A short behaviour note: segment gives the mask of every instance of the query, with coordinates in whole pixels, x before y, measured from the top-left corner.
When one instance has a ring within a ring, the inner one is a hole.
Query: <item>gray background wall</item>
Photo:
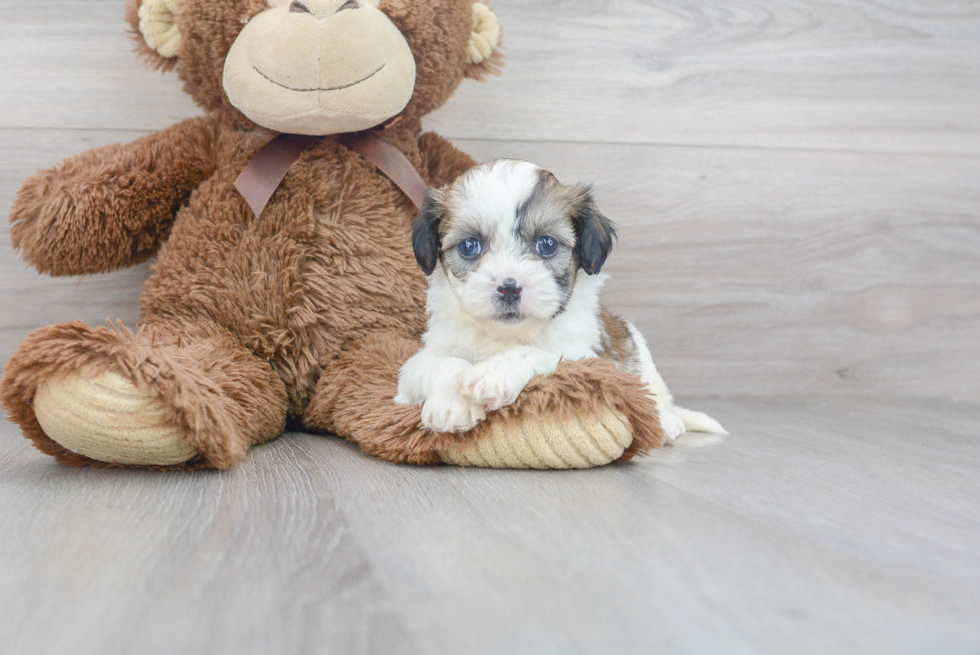
[[[481,159],[508,156],[528,159],[553,170],[564,181],[594,181],[599,202],[621,226],[621,246],[611,259],[608,304],[638,323],[651,341],[657,361],[678,395],[914,394],[953,399],[980,400],[980,3],[960,0],[731,0],[710,2],[614,0],[496,0],[509,61],[503,76],[484,84],[468,83],[427,124]],[[0,207],[4,219],[20,183],[32,172],[88,147],[135,138],[196,113],[176,78],[145,71],[130,54],[118,0],[36,1],[0,5],[0,47]],[[47,279],[30,271],[12,251],[5,219],[0,230],[0,366],[31,328],[77,318],[97,325],[109,317],[135,323],[139,290],[149,267],[81,279]]]

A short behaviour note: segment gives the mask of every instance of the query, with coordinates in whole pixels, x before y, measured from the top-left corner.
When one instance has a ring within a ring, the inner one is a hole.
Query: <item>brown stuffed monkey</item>
[[[137,330],[69,323],[40,328],[23,342],[8,362],[0,391],[7,412],[39,449],[67,465],[226,469],[242,461],[251,447],[278,437],[291,417],[313,430],[334,432],[359,444],[366,452],[397,462],[550,468],[582,468],[627,459],[664,441],[654,405],[639,380],[597,360],[563,363],[555,375],[533,381],[514,405],[495,413],[469,434],[426,434],[417,409],[393,404],[399,367],[414,352],[424,325],[424,277],[415,262],[409,234],[416,207],[394,182],[336,136],[368,130],[399,149],[429,185],[445,185],[475,162],[436,134],[421,132],[421,118],[445,103],[465,77],[480,79],[500,68],[498,21],[485,4],[460,0],[134,0],[127,9],[140,54],[157,69],[175,69],[204,114],[125,145],[111,145],[82,153],[26,181],[11,211],[13,244],[36,270],[56,276],[102,273],[157,258],[141,298],[142,315]],[[240,173],[278,133],[323,136],[298,156],[264,210],[256,215],[233,185]]]

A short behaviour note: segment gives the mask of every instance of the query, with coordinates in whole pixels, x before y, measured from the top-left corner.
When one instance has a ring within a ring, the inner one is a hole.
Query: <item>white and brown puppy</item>
[[[672,397],[656,369],[644,338],[632,324],[607,312],[599,302],[599,291],[608,276],[599,273],[616,238],[614,225],[598,211],[587,187],[561,185],[551,173],[525,161],[502,160],[475,167],[445,189],[431,191],[413,232],[415,256],[429,279],[428,305],[429,321],[423,348],[401,368],[396,403],[422,406],[422,423],[432,431],[453,432],[470,430],[490,412],[512,403],[534,376],[553,373],[561,359],[608,358],[625,370],[638,374],[655,396],[664,430],[672,440],[689,430],[722,433],[724,428],[708,416],[673,406]]]

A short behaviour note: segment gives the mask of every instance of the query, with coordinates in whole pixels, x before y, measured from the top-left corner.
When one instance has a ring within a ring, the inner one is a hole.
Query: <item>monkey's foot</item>
[[[633,431],[628,418],[614,407],[605,404],[595,412],[562,418],[547,415],[535,416],[507,416],[491,422],[483,435],[478,439],[440,449],[437,454],[444,463],[460,466],[524,469],[583,469],[606,465],[620,459],[633,442]]]
[[[68,450],[98,461],[124,465],[147,466],[167,466],[186,463],[198,455],[198,450],[186,439],[187,429],[173,424],[172,411],[153,389],[141,389],[114,371],[106,371],[90,379],[76,371],[63,378],[50,380],[39,385],[34,401],[34,409],[38,422],[49,438]]]

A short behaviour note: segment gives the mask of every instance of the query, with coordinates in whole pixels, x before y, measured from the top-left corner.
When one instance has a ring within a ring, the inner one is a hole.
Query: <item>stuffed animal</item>
[[[418,211],[404,185],[345,136],[355,132],[380,142],[429,185],[445,185],[475,162],[441,137],[421,130],[421,118],[446,103],[464,78],[482,79],[500,69],[499,28],[487,4],[461,0],[134,0],[127,10],[141,56],[157,69],[175,70],[204,114],[125,145],[112,145],[81,153],[25,182],[11,211],[11,242],[37,271],[56,276],[102,273],[157,258],[141,296],[141,319],[135,332],[120,325],[94,328],[75,322],[38,329],[21,344],[7,364],[0,392],[6,411],[39,449],[67,465],[226,469],[244,460],[249,448],[280,436],[289,418],[311,430],[332,432],[357,443],[367,452],[394,462],[548,468],[584,468],[629,458],[663,443],[655,406],[638,379],[598,360],[564,363],[552,377],[534,379],[519,399],[466,434],[431,434],[422,429],[418,408],[394,405],[399,367],[416,351],[424,322],[424,279],[415,262],[409,231]],[[279,135],[301,135],[300,144],[278,149],[279,173],[265,173],[257,163]],[[237,189],[244,170],[254,170],[269,189],[258,204]]]

